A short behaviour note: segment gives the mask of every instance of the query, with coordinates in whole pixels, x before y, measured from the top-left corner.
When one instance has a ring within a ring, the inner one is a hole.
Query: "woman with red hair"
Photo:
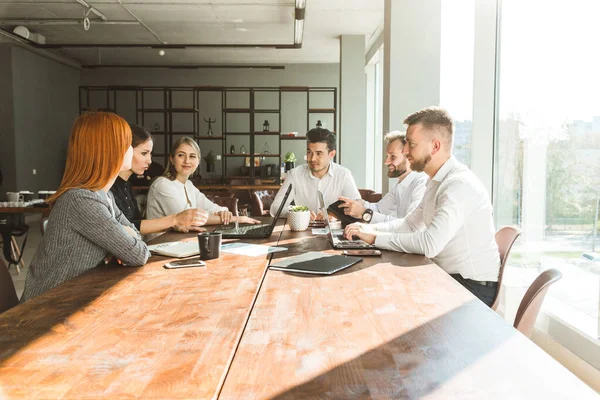
[[[22,302],[39,295],[101,264],[107,256],[114,256],[126,265],[144,265],[150,254],[139,233],[116,206],[109,190],[120,172],[131,167],[132,153],[130,127],[124,119],[112,113],[100,112],[90,112],[77,117],[72,129],[65,170],[60,187],[48,201],[54,203],[43,238],[28,269]]]

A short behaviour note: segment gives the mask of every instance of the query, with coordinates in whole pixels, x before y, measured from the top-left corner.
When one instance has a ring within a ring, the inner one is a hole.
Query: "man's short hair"
[[[417,111],[405,118],[404,123],[408,126],[419,124],[423,125],[424,128],[429,129],[440,129],[446,136],[450,145],[452,144],[453,136],[453,122],[452,118],[446,110],[442,108],[431,106]]]
[[[389,144],[396,140],[400,140],[402,144],[402,146],[406,145],[406,139],[405,132],[397,131],[391,131],[384,136],[384,141],[388,144]]]
[[[326,129],[317,127],[312,129],[308,131],[306,136],[307,138],[307,143],[326,143],[329,152],[336,150],[336,137],[334,133]]]

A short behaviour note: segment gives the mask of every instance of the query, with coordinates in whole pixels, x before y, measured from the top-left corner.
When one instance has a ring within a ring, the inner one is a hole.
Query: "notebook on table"
[[[368,243],[362,240],[358,239],[354,240],[350,240],[344,237],[344,229],[332,229],[329,220],[329,218],[325,218],[327,233],[329,239],[334,249],[365,249],[376,248],[375,246]],[[321,192],[318,192],[320,207],[323,213],[323,215],[327,215],[327,207],[325,204],[323,196]]]
[[[222,237],[226,239],[235,238],[268,238],[272,233],[276,225],[278,219],[292,190],[292,185],[290,184],[281,203],[277,212],[272,220],[269,224],[258,224],[254,225],[250,224],[238,224],[220,225],[213,231],[222,233]]]
[[[270,269],[288,272],[306,273],[310,274],[325,275],[329,275],[354,265],[362,260],[363,258],[328,254],[319,252],[309,252],[299,256],[293,257],[273,263],[269,267]]]
[[[149,245],[148,248],[152,253],[171,257],[182,258],[188,257],[199,254],[199,246],[197,240],[190,240],[192,241],[181,242],[183,241],[173,242],[167,242],[159,244],[153,245]]]

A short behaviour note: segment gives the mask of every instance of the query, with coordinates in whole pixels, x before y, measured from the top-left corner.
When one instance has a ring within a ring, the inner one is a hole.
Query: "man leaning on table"
[[[349,238],[354,234],[379,248],[424,255],[431,259],[477,297],[490,307],[496,294],[500,262],[492,216],[492,208],[487,191],[477,177],[465,166],[452,156],[453,123],[449,114],[441,108],[429,107],[409,115],[404,122],[407,126],[407,142],[404,151],[414,171],[423,171],[429,176],[424,197],[419,207],[403,219],[371,225],[353,224],[346,228],[345,235]]]
[[[270,208],[271,216],[275,215],[281,203],[289,185],[293,184],[293,188],[281,215],[287,215],[288,207],[292,200],[299,206],[307,206],[311,212],[312,219],[322,219],[319,210],[320,206],[317,192],[321,192],[327,205],[335,202],[339,196],[355,199],[360,199],[360,194],[350,171],[340,165],[333,162],[336,151],[336,139],[335,134],[325,128],[313,128],[307,134],[307,164],[300,165],[289,171],[284,183],[278,192]]]
[[[378,203],[373,203],[363,200],[355,200],[344,197],[339,198],[344,201],[339,207],[344,209],[344,214],[367,221],[371,224],[390,221],[404,217],[417,208],[423,198],[427,177],[425,173],[411,170],[410,164],[403,152],[406,142],[406,137],[402,132],[394,131],[387,134],[384,138],[387,143],[385,164],[388,168],[388,178],[399,178],[394,186]],[[366,218],[365,213],[371,213],[370,218]]]

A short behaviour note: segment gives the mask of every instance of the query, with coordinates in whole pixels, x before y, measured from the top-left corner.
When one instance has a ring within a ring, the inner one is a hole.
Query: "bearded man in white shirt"
[[[479,180],[471,171],[452,156],[453,124],[452,119],[446,111],[437,107],[429,107],[411,114],[403,121],[407,126],[407,142],[404,151],[414,171],[423,171],[430,177],[422,203],[404,219],[373,225],[352,224],[346,227],[345,235],[349,238],[356,234],[363,240],[380,248],[408,253],[422,254],[431,259],[487,305],[491,307],[498,289],[497,284],[500,262],[492,216],[492,208],[487,191]]]
[[[421,201],[425,192],[425,187],[428,176],[424,173],[412,171],[408,160],[403,154],[403,150],[406,143],[406,137],[402,132],[394,131],[385,135],[384,139],[387,144],[386,151],[386,156],[384,164],[388,167],[388,178],[399,178],[396,184],[378,203],[373,203],[363,200],[356,200],[343,197],[338,198],[344,201],[339,207],[344,209],[344,214],[361,219],[366,223],[372,224],[391,221],[396,219],[403,218],[417,208]]]
[[[289,205],[293,200],[296,206],[307,206],[311,212],[312,219],[320,219],[324,217],[319,213],[319,203],[318,192],[322,192],[326,206],[333,203],[341,196],[356,199],[361,197],[350,171],[332,161],[336,153],[336,139],[335,134],[326,129],[320,128],[313,128],[307,134],[307,164],[300,165],[289,171],[284,183],[278,192],[270,208],[270,215],[275,216],[289,185],[293,185],[292,190],[284,207],[281,215],[287,215]]]

